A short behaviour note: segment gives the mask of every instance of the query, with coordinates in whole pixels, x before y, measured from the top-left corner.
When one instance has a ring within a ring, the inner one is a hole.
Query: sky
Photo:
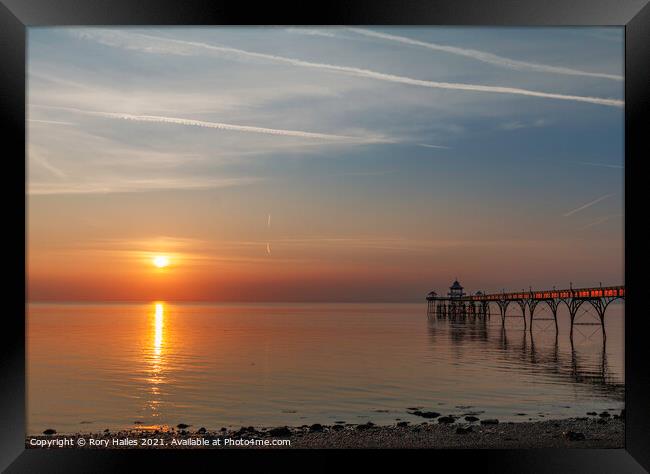
[[[469,292],[551,288],[624,284],[624,133],[623,28],[523,28],[377,27],[320,28],[300,27],[28,28],[27,272],[30,301],[361,301],[418,302],[430,291],[444,292],[457,277]],[[151,260],[158,255],[169,256],[170,266],[156,269]]]

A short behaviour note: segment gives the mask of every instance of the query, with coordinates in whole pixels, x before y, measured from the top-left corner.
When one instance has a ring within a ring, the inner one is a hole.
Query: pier
[[[427,295],[427,316],[442,319],[460,320],[469,318],[487,320],[492,316],[491,308],[495,309],[494,314],[500,316],[501,321],[504,326],[507,317],[519,317],[523,319],[524,329],[528,328],[532,333],[533,321],[549,320],[554,322],[556,333],[558,332],[557,313],[559,307],[563,304],[567,307],[571,323],[570,335],[572,339],[575,325],[600,325],[604,340],[606,336],[604,319],[608,305],[618,299],[625,300],[625,285],[616,286],[581,288],[573,288],[571,284],[568,289],[535,290],[531,288],[527,291],[523,290],[519,292],[506,292],[486,294],[479,291],[473,294],[466,294],[457,279],[451,286],[447,295],[439,295],[433,291]],[[591,305],[598,316],[600,322],[577,322],[576,318],[579,309],[586,304]],[[542,306],[547,306],[552,317],[535,316],[535,311]],[[519,309],[519,315],[507,315],[507,309],[512,304]]]

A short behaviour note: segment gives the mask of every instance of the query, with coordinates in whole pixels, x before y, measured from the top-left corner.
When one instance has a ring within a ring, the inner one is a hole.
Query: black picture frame
[[[124,451],[54,450],[25,450],[25,248],[25,118],[26,28],[31,26],[80,25],[473,25],[500,26],[625,26],[625,32],[625,330],[626,428],[624,449],[455,450],[347,451],[343,455],[361,457],[363,463],[384,463],[388,455],[402,457],[414,470],[421,461],[434,470],[449,462],[464,468],[504,472],[643,472],[650,469],[650,403],[649,344],[645,341],[648,324],[640,301],[642,278],[631,273],[642,271],[638,246],[640,220],[645,216],[641,204],[634,213],[633,204],[642,202],[641,163],[650,156],[648,135],[650,120],[650,7],[647,0],[430,0],[340,0],[314,3],[291,1],[249,3],[218,0],[0,0],[0,93],[5,175],[2,185],[4,218],[6,306],[2,327],[0,448],[0,468],[9,472],[111,472],[132,469],[136,462],[145,462],[152,470],[158,467],[191,469],[235,461],[240,467],[268,469],[270,462],[310,469],[314,466],[338,469],[341,462],[333,458],[339,451],[253,450]]]

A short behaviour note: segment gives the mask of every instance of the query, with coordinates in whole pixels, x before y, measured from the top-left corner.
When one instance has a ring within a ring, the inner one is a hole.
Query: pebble
[[[445,424],[455,423],[455,418],[451,416],[444,416],[446,417],[442,417],[438,418],[438,423]]]
[[[480,421],[481,425],[495,425],[499,423],[500,422],[496,419],[486,419]]]
[[[437,412],[430,411],[424,412],[418,410],[416,411],[410,413],[410,414],[426,418],[436,418],[440,416],[441,416],[441,414]]]
[[[291,431],[288,427],[284,426],[286,427],[280,427],[269,430],[269,434],[272,436],[281,436],[279,437],[285,436],[289,436],[293,433]]]

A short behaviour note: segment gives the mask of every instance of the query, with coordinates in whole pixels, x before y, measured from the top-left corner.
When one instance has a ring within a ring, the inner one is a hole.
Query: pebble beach
[[[442,416],[419,423],[403,422],[388,426],[378,426],[370,422],[362,424],[350,424],[342,421],[332,425],[313,424],[296,427],[243,427],[236,429],[221,428],[215,431],[180,424],[176,427],[140,428],[113,432],[61,434],[47,430],[49,434],[27,437],[26,448],[47,449],[205,449],[242,448],[249,449],[270,448],[274,449],[301,448],[331,449],[336,448],[517,448],[622,448],[624,444],[624,416],[608,415],[555,420],[511,422],[500,422],[496,419],[470,420]]]

